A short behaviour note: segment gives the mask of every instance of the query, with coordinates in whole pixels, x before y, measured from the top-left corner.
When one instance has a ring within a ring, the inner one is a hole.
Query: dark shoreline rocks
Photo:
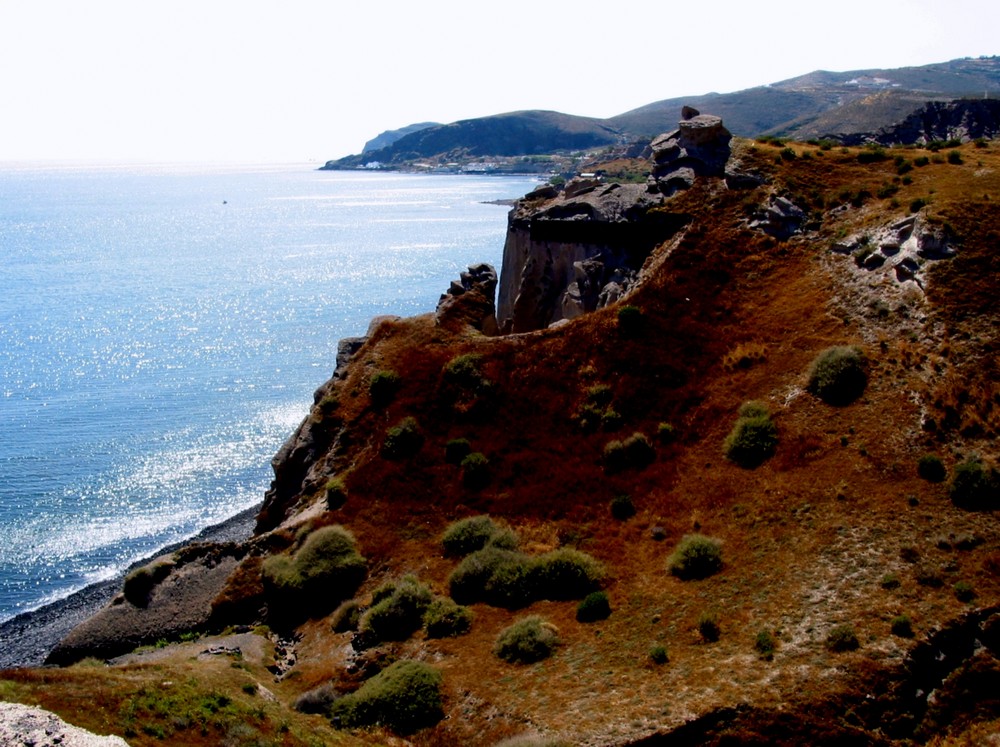
[[[110,602],[121,589],[125,571],[114,578],[93,584],[67,597],[32,611],[26,612],[0,624],[0,669],[41,666],[52,649],[77,626],[94,615]],[[240,542],[250,537],[259,506],[253,506],[219,524],[208,527],[192,538],[168,546],[135,563],[132,567],[138,567],[159,556],[195,542]]]

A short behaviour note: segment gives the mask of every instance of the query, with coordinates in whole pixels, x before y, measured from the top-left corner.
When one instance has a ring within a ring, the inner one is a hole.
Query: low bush
[[[587,389],[586,396],[587,403],[600,407],[605,407],[611,403],[613,396],[613,390],[609,385],[603,384],[596,384]]]
[[[677,437],[677,431],[674,425],[668,422],[659,422],[657,429],[657,438],[661,444],[666,445],[674,442]]]
[[[610,510],[613,517],[620,521],[624,521],[635,516],[636,512],[634,503],[629,495],[619,495],[612,499],[610,506]]]
[[[622,335],[628,338],[634,338],[640,336],[645,326],[645,317],[641,309],[635,306],[627,305],[619,308],[617,315],[617,325]]]
[[[948,153],[947,160],[948,164],[960,165],[964,163],[960,150],[953,150]]]
[[[391,459],[403,459],[415,455],[423,445],[424,438],[419,429],[417,421],[412,417],[406,417],[395,426],[387,430],[382,449],[382,456]]]
[[[362,608],[357,600],[352,599],[344,602],[336,608],[331,617],[331,626],[333,631],[337,633],[343,633],[357,630],[360,622],[362,612]]]
[[[405,660],[396,662],[366,681],[358,690],[343,697],[331,704],[329,712],[333,722],[345,727],[384,726],[400,734],[406,735],[435,724],[443,718],[442,676],[434,667],[422,662]]]
[[[668,650],[662,645],[655,645],[650,648],[649,657],[652,662],[658,665],[663,665],[669,661]]]
[[[639,431],[622,441],[611,441],[604,447],[604,468],[609,474],[631,469],[641,470],[650,465],[655,458],[655,452],[648,438]]]
[[[174,562],[166,560],[159,560],[135,569],[126,575],[123,585],[123,593],[126,600],[135,606],[144,608],[148,605],[150,596],[154,588],[168,576],[174,567]]]
[[[389,370],[381,370],[374,373],[369,382],[369,392],[372,403],[375,407],[384,407],[392,401],[396,394],[400,386],[400,377],[395,371]]]
[[[954,584],[952,588],[955,596],[959,601],[967,603],[975,599],[977,595],[973,587],[969,582],[963,581],[959,581]]]
[[[520,608],[540,599],[564,600],[582,598],[599,587],[605,571],[600,563],[587,554],[568,548],[554,550],[537,557],[532,557],[520,552],[488,545],[484,548],[465,557],[448,578],[451,597],[461,604],[480,602],[512,609]]]
[[[577,621],[585,623],[595,622],[606,619],[610,616],[611,612],[609,599],[606,593],[602,591],[597,591],[589,594],[579,603],[576,613],[576,617]]]
[[[912,638],[914,634],[911,621],[909,617],[905,615],[900,615],[893,618],[890,623],[890,629],[892,634],[898,637],[907,638]]]
[[[683,537],[667,561],[668,568],[673,575],[685,580],[696,579],[702,579],[717,573],[722,567],[721,541],[701,534],[688,534]]]
[[[926,200],[922,198],[914,198],[909,204],[909,213],[917,213],[922,209],[928,204]]]
[[[293,622],[305,617],[326,613],[355,592],[367,575],[366,560],[357,552],[353,536],[341,526],[326,526],[311,532],[293,555],[274,555],[266,558],[262,566],[262,578],[267,599],[269,617],[276,622]]]
[[[520,541],[518,535],[512,530],[504,528],[492,535],[486,543],[486,547],[507,550],[515,550],[519,547]]]
[[[413,575],[407,575],[394,585],[390,594],[381,599],[370,608],[361,619],[360,630],[374,641],[398,641],[405,640],[422,627],[424,615],[433,599],[430,589]]]
[[[325,683],[317,687],[303,693],[296,699],[293,706],[296,711],[312,714],[327,714],[334,702],[342,697],[342,693],[331,683]]]
[[[482,360],[482,356],[478,354],[462,354],[450,360],[443,369],[443,378],[448,383],[466,389],[474,389],[481,385],[484,380],[480,367]]]
[[[449,525],[442,536],[442,544],[446,556],[464,556],[484,548],[489,540],[502,530],[488,515],[479,515],[458,520]]]
[[[839,653],[858,649],[860,645],[859,641],[853,627],[849,625],[841,625],[833,628],[828,635],[826,639],[826,648],[832,652]]]
[[[834,346],[822,351],[813,361],[809,369],[807,389],[828,404],[839,406],[850,404],[861,395],[867,384],[867,361],[862,349],[852,346]]]
[[[459,605],[449,598],[439,597],[433,600],[427,608],[424,614],[423,621],[424,628],[429,638],[438,638],[453,637],[465,634],[470,630],[473,617],[472,613],[467,607]]]
[[[697,628],[702,639],[708,643],[713,643],[719,640],[721,633],[717,614],[713,612],[706,612],[701,615],[697,623]]]
[[[727,458],[742,467],[749,469],[757,467],[773,455],[778,442],[777,429],[771,418],[768,408],[760,402],[749,402],[740,407],[738,419],[723,443],[723,452]]]
[[[329,479],[325,486],[325,498],[327,509],[331,511],[341,508],[346,502],[348,493],[346,486],[341,478],[336,477]]]
[[[945,467],[941,459],[935,454],[925,454],[919,457],[917,468],[918,475],[922,478],[930,482],[943,482],[947,475]]]
[[[472,452],[463,458],[460,464],[462,471],[462,476],[463,484],[468,488],[472,490],[479,490],[485,487],[489,483],[490,479],[489,459],[485,455],[480,452]]]
[[[445,448],[445,461],[450,464],[458,466],[466,456],[472,453],[472,448],[468,439],[462,438],[458,438],[447,441]]]
[[[532,663],[546,658],[551,655],[558,644],[558,635],[555,627],[538,616],[531,616],[517,621],[502,631],[497,638],[493,650],[498,657],[512,663]]]
[[[862,164],[867,164],[884,161],[889,157],[884,148],[880,146],[869,146],[857,154],[857,161]]]
[[[754,644],[754,648],[761,657],[766,660],[771,660],[777,647],[777,643],[773,634],[767,630],[761,630],[756,636]]]
[[[974,510],[992,510],[1000,507],[1000,481],[994,470],[989,470],[979,461],[975,459],[969,459],[955,466],[950,487],[950,498],[955,505],[964,508]]]

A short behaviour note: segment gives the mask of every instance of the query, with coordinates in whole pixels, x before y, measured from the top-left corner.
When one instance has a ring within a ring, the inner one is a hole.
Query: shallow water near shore
[[[439,296],[470,262],[500,264],[507,208],[486,202],[521,196],[538,184],[534,179],[315,171],[304,167],[78,167],[0,166],[0,223],[4,268],[0,278],[0,622],[113,576],[135,560],[259,503],[271,477],[269,460],[307,412],[314,389],[332,374],[338,339],[363,333],[372,315],[432,312]]]

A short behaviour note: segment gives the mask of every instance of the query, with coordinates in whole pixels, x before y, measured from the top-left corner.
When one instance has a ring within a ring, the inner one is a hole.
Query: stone
[[[489,264],[481,263],[469,266],[468,271],[460,273],[459,281],[452,281],[447,292],[441,296],[435,312],[435,324],[456,331],[469,327],[491,337],[499,333],[496,318],[496,309],[494,300],[498,281],[496,270]]]
[[[682,107],[681,116],[682,120],[690,120],[700,115],[699,110],[686,105]]]
[[[769,235],[783,240],[789,238],[800,231],[805,220],[806,213],[789,199],[776,194],[770,194],[767,203],[757,210],[749,221],[749,226],[760,230]]]
[[[28,706],[17,703],[0,702],[0,744],[12,747],[18,745],[38,747],[129,747],[125,740],[116,736],[101,736],[69,724],[54,714],[41,708]]]
[[[697,113],[693,108],[684,111],[688,115],[678,125],[678,130],[655,137],[650,146],[650,155],[653,165],[649,189],[668,196],[692,186],[697,176],[724,176],[727,163],[729,159],[731,134],[724,126],[721,117]]]

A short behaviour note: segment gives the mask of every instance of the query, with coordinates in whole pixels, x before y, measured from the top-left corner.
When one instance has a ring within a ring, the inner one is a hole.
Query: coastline
[[[77,625],[100,610],[120,591],[124,577],[131,569],[145,564],[154,558],[195,542],[232,542],[245,540],[251,536],[260,504],[257,504],[218,524],[207,527],[191,538],[169,545],[138,561],[116,577],[90,585],[66,597],[34,610],[20,614],[0,625],[0,669],[42,666],[50,650]]]

